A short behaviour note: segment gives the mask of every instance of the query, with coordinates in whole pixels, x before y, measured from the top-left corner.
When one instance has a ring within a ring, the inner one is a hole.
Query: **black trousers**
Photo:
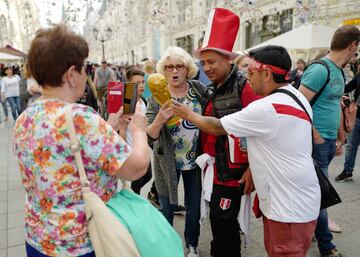
[[[149,164],[147,171],[144,176],[140,178],[137,180],[131,182],[131,188],[135,193],[140,194],[140,191],[143,186],[151,180],[152,176],[152,171],[151,164]]]
[[[239,187],[229,187],[214,184],[210,205],[210,220],[213,237],[211,244],[211,255],[214,257],[241,257],[240,227],[237,219],[240,208],[241,198],[243,191],[243,186]]]

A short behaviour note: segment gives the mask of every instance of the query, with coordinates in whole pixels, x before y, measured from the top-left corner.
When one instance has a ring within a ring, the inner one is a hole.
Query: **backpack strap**
[[[146,107],[147,105],[147,101],[145,97],[142,96],[140,97],[145,104]]]
[[[319,91],[318,91],[310,102],[310,105],[313,106],[320,96],[326,87],[330,80],[330,70],[328,65],[325,61],[321,60],[318,60],[314,61],[307,66],[306,67],[304,70],[304,73],[308,67],[314,64],[318,64],[322,65],[326,68],[327,72],[327,78],[324,84]]]

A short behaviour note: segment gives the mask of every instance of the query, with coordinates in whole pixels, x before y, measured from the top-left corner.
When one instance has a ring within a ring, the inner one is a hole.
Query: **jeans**
[[[10,105],[13,119],[15,121],[20,113],[20,97],[8,97],[6,98]]]
[[[47,255],[43,254],[42,253],[38,251],[27,243],[26,244],[26,249],[27,257],[48,257]],[[81,257],[95,257],[95,253],[93,252],[91,253],[90,253],[80,256]]]
[[[328,167],[331,161],[335,155],[336,149],[336,140],[323,139],[326,141],[322,144],[313,144],[313,157],[315,164],[319,166],[321,171],[328,177]],[[315,236],[317,240],[319,249],[322,254],[327,252],[330,250],[335,248],[335,245],[331,242],[333,238],[332,234],[328,227],[328,217],[326,209],[321,209],[317,222],[317,225],[315,231]]]
[[[198,240],[200,233],[200,206],[201,188],[201,184],[200,171],[197,169],[191,170],[181,171],[181,174],[183,178],[184,189],[185,205],[186,210],[185,219],[185,229],[184,234],[186,246],[187,248],[190,245],[196,248],[198,244]],[[159,199],[161,206],[161,210],[163,214],[170,224],[173,225],[174,209],[175,205],[170,204],[169,198],[159,195]],[[180,171],[178,171],[178,179],[180,175]]]
[[[351,133],[348,137],[348,142],[346,148],[345,158],[344,169],[344,173],[347,174],[351,175],[353,171],[355,163],[358,147],[360,143],[360,118],[356,118],[355,125]]]

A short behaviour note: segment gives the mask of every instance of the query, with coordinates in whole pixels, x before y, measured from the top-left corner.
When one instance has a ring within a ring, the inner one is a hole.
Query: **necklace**
[[[184,103],[185,99],[186,101],[186,96],[182,96],[184,97],[172,97],[173,99],[177,101],[177,102]]]

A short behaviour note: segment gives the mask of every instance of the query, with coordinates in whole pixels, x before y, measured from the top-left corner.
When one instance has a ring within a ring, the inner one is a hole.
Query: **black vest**
[[[220,118],[239,111],[243,108],[241,98],[242,90],[246,82],[246,77],[238,72],[236,65],[233,65],[231,71],[224,84],[216,89],[213,95],[212,100],[213,108],[212,112],[214,117]],[[217,172],[217,176],[220,181],[235,180],[240,180],[244,172],[249,166],[247,159],[247,155],[245,152],[246,159],[237,163],[231,162],[229,148],[229,144],[228,135],[217,137],[215,153],[215,164]]]

